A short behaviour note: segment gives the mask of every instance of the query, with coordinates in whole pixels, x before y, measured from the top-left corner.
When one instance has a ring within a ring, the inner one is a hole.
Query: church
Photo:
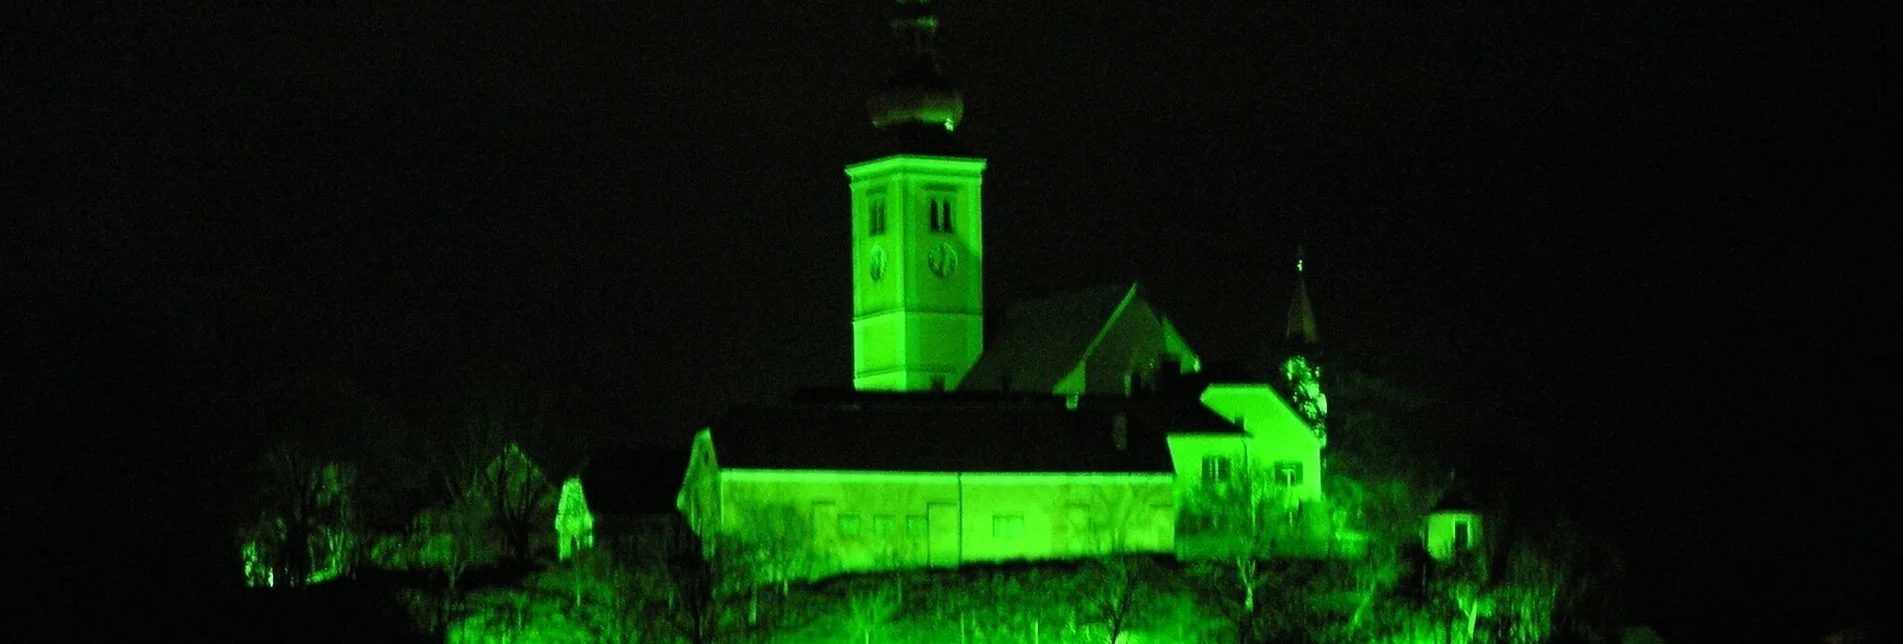
[[[883,153],[844,167],[852,209],[838,221],[852,239],[852,388],[799,393],[782,404],[735,407],[697,434],[676,504],[707,553],[755,557],[778,578],[814,578],[848,572],[1143,553],[1193,557],[1237,530],[1197,510],[1216,497],[1247,498],[1254,533],[1257,501],[1266,499],[1280,520],[1278,552],[1334,553],[1341,545],[1331,528],[1322,488],[1326,406],[1311,354],[1293,350],[1280,383],[1262,382],[1206,364],[1139,283],[1096,288],[1014,304],[988,325],[983,296],[985,266],[982,186],[986,163],[957,138],[964,97],[941,77],[932,39],[938,23],[924,0],[900,0],[892,28],[902,46],[896,70],[867,101],[870,120],[889,146]],[[1317,346],[1317,333],[1298,264],[1286,338],[1297,348]]]

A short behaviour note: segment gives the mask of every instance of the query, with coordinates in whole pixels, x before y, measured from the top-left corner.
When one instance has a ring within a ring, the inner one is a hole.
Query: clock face
[[[867,262],[870,278],[874,281],[878,281],[882,279],[886,271],[888,262],[887,255],[883,247],[874,245],[870,252]]]
[[[941,278],[947,278],[956,272],[958,261],[957,252],[949,242],[942,242],[929,251],[926,258],[929,269]]]

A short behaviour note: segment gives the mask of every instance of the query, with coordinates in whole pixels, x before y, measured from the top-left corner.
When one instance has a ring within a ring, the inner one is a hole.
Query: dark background
[[[1710,9],[1643,3],[1068,3],[965,0],[940,8],[946,74],[966,91],[964,138],[986,156],[987,293],[994,305],[1089,285],[1140,280],[1207,359],[1249,359],[1280,334],[1292,244],[1305,242],[1322,332],[1331,347],[1463,410],[1454,449],[1483,464],[1489,479],[1580,517],[1629,553],[1639,616],[1684,641],[1803,640],[1879,612],[1897,566],[1886,525],[1898,519],[1883,445],[1895,422],[1888,201],[1874,179],[1890,176],[1894,59],[1876,14],[1745,3]],[[815,2],[198,5],[30,9],[8,37],[6,155],[4,421],[25,467],[17,525],[46,531],[23,552],[27,566],[105,601],[69,604],[93,628],[153,610],[186,622],[237,578],[226,517],[256,456],[286,418],[278,384],[324,373],[401,417],[424,417],[472,383],[507,382],[548,394],[575,443],[677,446],[726,405],[849,383],[847,189],[842,169],[869,134],[860,102],[890,65],[884,2]]]

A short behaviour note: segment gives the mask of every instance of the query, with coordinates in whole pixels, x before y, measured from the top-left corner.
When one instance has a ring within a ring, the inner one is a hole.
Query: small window
[[[953,225],[953,201],[950,195],[938,194],[929,197],[927,201],[928,219],[929,227],[932,232],[949,233],[954,232]]]
[[[896,518],[891,515],[877,515],[873,517],[872,528],[874,536],[890,536],[895,534],[896,530]]]
[[[1225,456],[1205,456],[1202,462],[1202,480],[1206,483],[1225,483],[1230,481],[1232,473],[1232,465],[1230,459]]]
[[[868,219],[867,224],[868,236],[880,236],[886,231],[887,213],[884,193],[875,193],[868,196],[867,215]]]
[[[1470,527],[1468,523],[1464,521],[1454,522],[1454,530],[1453,547],[1458,550],[1467,550],[1470,546]]]
[[[1074,534],[1082,534],[1088,532],[1090,528],[1089,509],[1086,505],[1072,504],[1066,507],[1066,520],[1067,528]]]
[[[841,515],[839,518],[839,533],[843,536],[856,536],[860,534],[861,528],[861,518],[857,515]]]
[[[996,538],[1016,538],[1022,536],[1024,529],[1024,517],[1020,515],[993,515],[992,536]]]
[[[925,516],[906,516],[906,528],[908,536],[919,537],[924,537],[927,533],[927,521]]]
[[[1277,485],[1292,486],[1300,485],[1303,481],[1303,464],[1299,461],[1279,461],[1274,464],[1272,471],[1272,479]]]

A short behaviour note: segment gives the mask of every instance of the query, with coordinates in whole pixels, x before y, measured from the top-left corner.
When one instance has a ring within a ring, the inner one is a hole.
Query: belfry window
[[[929,229],[933,232],[946,233],[954,232],[953,223],[953,199],[948,195],[938,194],[929,197],[927,204]]]
[[[874,193],[868,196],[867,215],[867,224],[868,236],[880,236],[886,231],[886,217],[887,213],[884,193]]]

